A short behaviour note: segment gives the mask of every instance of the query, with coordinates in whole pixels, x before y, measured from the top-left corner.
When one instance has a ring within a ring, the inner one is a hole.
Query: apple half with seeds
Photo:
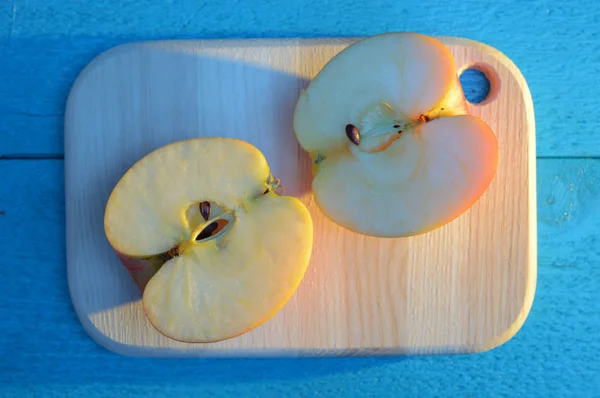
[[[313,242],[313,226],[310,213],[299,199],[278,194],[279,183],[271,174],[266,159],[258,149],[246,142],[230,138],[213,137],[178,141],[153,151],[130,168],[116,185],[109,198],[105,212],[105,232],[110,244],[128,270],[142,292],[143,308],[150,323],[162,334],[172,339],[190,343],[219,341],[240,335],[264,323],[286,304],[300,284],[310,260]]]
[[[312,186],[316,202],[323,214],[338,224],[355,232],[378,237],[402,237],[425,233],[452,221],[472,206],[486,190],[495,175],[498,159],[498,144],[495,134],[482,119],[469,115],[453,55],[442,43],[428,36],[412,33],[385,33],[360,40],[341,51],[322,68],[298,99],[294,115],[294,129],[300,145],[312,156],[314,176]]]

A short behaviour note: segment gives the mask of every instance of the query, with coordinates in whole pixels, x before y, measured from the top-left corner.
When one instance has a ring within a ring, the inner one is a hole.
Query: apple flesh
[[[286,304],[299,285],[309,264],[313,241],[313,224],[308,210],[298,199],[277,194],[278,182],[272,177],[266,159],[260,151],[248,143],[235,139],[215,137],[179,141],[155,150],[136,163],[119,181],[108,200],[105,213],[105,232],[110,244],[129,271],[142,292],[143,307],[150,323],[163,335],[184,342],[213,342],[238,336],[264,323]]]
[[[431,37],[412,33],[388,33],[363,39],[347,47],[326,64],[300,96],[294,114],[294,129],[299,143],[312,156],[314,176],[312,186],[316,202],[323,213],[335,222],[358,233],[382,237],[402,237],[424,233],[450,222],[471,207],[485,191],[495,175],[498,159],[498,143],[493,131],[484,121],[468,114],[467,104],[458,78],[455,60],[447,47]]]

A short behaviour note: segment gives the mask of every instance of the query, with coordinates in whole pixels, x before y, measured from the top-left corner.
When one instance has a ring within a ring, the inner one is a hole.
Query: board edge
[[[528,176],[529,184],[528,238],[529,242],[526,290],[522,306],[516,318],[505,331],[478,345],[443,346],[432,349],[424,348],[403,348],[317,349],[287,349],[283,348],[247,349],[205,349],[195,347],[185,348],[173,348],[132,345],[125,344],[113,339],[96,327],[86,315],[81,313],[73,294],[72,279],[72,269],[69,265],[69,249],[66,250],[67,274],[69,292],[74,310],[84,330],[100,346],[119,355],[135,357],[173,357],[228,358],[311,357],[369,356],[426,355],[482,353],[497,348],[512,339],[520,330],[525,323],[532,308],[536,289],[537,275],[537,208],[536,185],[536,136],[533,103],[531,93],[523,74],[510,58],[494,47],[475,40],[454,36],[437,36],[432,37],[448,45],[472,46],[495,58],[509,70],[518,83],[525,103],[529,130]],[[337,43],[347,45],[365,38],[361,36],[335,37],[294,38],[242,38],[220,39],[178,39],[134,41],[117,45],[102,52],[93,58],[79,73],[72,84],[67,97],[64,119],[64,135],[67,135],[71,110],[71,100],[85,76],[106,59],[137,46],[161,43],[182,42],[209,43],[217,45],[240,43],[275,44],[282,46],[295,44],[308,45]],[[70,188],[68,175],[70,162],[68,147],[68,140],[64,139],[64,150],[65,197]],[[65,199],[65,219],[67,242],[69,233],[69,204]],[[381,32],[385,34],[394,32]]]

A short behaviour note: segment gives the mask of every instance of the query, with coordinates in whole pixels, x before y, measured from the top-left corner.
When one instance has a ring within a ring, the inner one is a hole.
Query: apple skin
[[[114,250],[121,264],[125,267],[141,293],[143,292],[147,284],[160,268],[163,263],[158,257],[142,258],[131,257],[119,252],[119,251]]]
[[[297,101],[293,123],[295,133],[301,147],[308,152],[313,162],[313,176],[312,187],[316,203],[325,216],[342,227],[364,235],[389,238],[406,237],[423,234],[447,224],[462,215],[482,196],[492,182],[498,166],[498,140],[489,125],[479,118],[470,115],[458,76],[455,60],[449,49],[432,37],[415,33],[392,32],[365,38],[347,47],[331,59],[310,82]]]

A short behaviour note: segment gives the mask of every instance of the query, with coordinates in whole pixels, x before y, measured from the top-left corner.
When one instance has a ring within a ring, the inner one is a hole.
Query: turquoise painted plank
[[[131,41],[151,39],[238,37],[295,37],[369,35],[391,30],[416,31],[427,34],[461,36],[485,42],[499,49],[512,58],[528,81],[535,101],[538,156],[600,156],[600,115],[595,87],[600,86],[600,12],[599,5],[582,0],[563,2],[544,0],[497,2],[432,0],[425,5],[420,0],[391,1],[387,0],[359,1],[335,0],[308,4],[301,0],[264,1],[250,7],[236,0],[223,0],[216,2],[188,2],[160,1],[156,2],[103,0],[99,1],[27,1],[11,0],[0,5],[0,156],[63,154],[63,114],[68,91],[79,71],[96,55],[116,45]]]
[[[321,397],[388,396],[486,397],[490,396],[529,397],[535,396],[588,397],[596,395],[600,384],[600,341],[597,337],[600,326],[600,228],[600,159],[567,159],[538,161],[539,275],[536,296],[530,316],[517,336],[497,349],[477,355],[398,358],[371,358],[214,360],[129,358],[110,353],[93,342],[81,328],[70,304],[65,265],[63,162],[59,160],[23,161],[0,161],[0,248],[3,277],[0,288],[0,397],[58,397],[75,395],[96,398],[107,396],[162,396],[167,397],[220,396],[317,396]]]

